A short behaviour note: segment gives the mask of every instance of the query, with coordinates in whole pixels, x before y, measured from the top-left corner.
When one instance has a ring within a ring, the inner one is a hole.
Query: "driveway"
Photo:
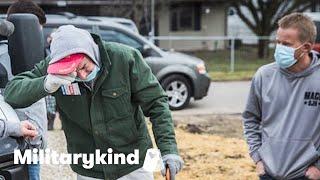
[[[190,105],[186,109],[178,111],[174,111],[172,115],[194,115],[217,114],[241,114],[245,106],[250,87],[251,81],[241,81],[239,82],[212,82],[207,97],[205,97],[201,100],[195,101],[191,101]]]

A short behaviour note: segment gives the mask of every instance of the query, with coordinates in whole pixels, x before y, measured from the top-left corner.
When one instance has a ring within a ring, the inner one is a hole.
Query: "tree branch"
[[[244,0],[243,3],[250,11],[253,18],[255,22],[257,27],[258,27],[261,22],[261,19],[260,21],[259,16],[257,12],[258,12],[258,8],[255,7],[252,1],[248,1]]]
[[[301,3],[297,2],[297,0],[296,1],[296,4],[291,7],[285,12],[280,16],[276,17],[275,22],[276,23],[271,24],[271,30],[274,31],[277,27],[278,24],[277,23],[282,17],[293,12],[302,12],[308,9],[312,4],[309,2],[305,3]]]
[[[236,3],[233,3],[233,7],[234,7],[237,13],[237,14],[246,25],[256,34],[258,34],[256,26],[247,18],[241,10],[240,8],[240,4]]]

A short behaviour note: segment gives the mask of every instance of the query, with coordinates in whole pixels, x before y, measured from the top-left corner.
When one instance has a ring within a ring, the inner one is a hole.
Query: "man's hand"
[[[313,166],[310,166],[307,170],[305,175],[308,179],[315,180],[319,180],[320,178],[320,171],[317,167]]]
[[[20,122],[20,129],[23,137],[24,136],[26,138],[31,138],[31,139],[35,138],[38,134],[38,133],[35,126],[31,123],[27,121],[24,121]]]
[[[171,180],[175,180],[175,176],[182,168],[184,163],[181,157],[175,154],[167,154],[162,157],[164,164],[166,168],[161,171],[162,176],[165,176],[166,174],[166,169],[168,166],[170,173],[170,178]]]
[[[264,166],[262,162],[263,161],[259,161],[256,165],[256,171],[258,175],[258,176],[262,176],[262,175],[266,174]]]
[[[56,75],[48,74],[45,79],[44,86],[45,91],[47,91],[49,93],[53,93],[57,91],[62,85],[68,85],[75,81],[75,77],[69,76]]]

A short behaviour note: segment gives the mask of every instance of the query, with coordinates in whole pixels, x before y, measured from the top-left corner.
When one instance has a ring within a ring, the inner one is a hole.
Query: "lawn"
[[[191,54],[202,59],[205,61],[208,71],[213,81],[229,81],[250,80],[258,68],[261,66],[272,62],[272,55],[274,51],[270,50],[269,57],[264,59],[257,58],[257,49],[253,47],[242,47],[235,51],[235,59],[234,72],[230,72],[230,49],[223,50],[209,51],[199,51]]]

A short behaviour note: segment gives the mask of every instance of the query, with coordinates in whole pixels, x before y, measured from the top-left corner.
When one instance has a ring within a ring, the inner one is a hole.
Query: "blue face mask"
[[[296,50],[303,46],[303,44],[297,48],[294,48],[286,46],[279,44],[277,44],[276,47],[275,51],[274,56],[276,62],[281,68],[285,69],[290,67],[294,65],[297,61],[297,59],[295,59],[294,54]]]
[[[76,77],[75,80],[79,82],[88,82],[93,80],[97,75],[97,74],[100,70],[100,69],[99,67],[95,65],[94,69],[92,71],[89,75],[87,75],[86,79],[83,79],[85,80],[78,78],[80,77]]]

